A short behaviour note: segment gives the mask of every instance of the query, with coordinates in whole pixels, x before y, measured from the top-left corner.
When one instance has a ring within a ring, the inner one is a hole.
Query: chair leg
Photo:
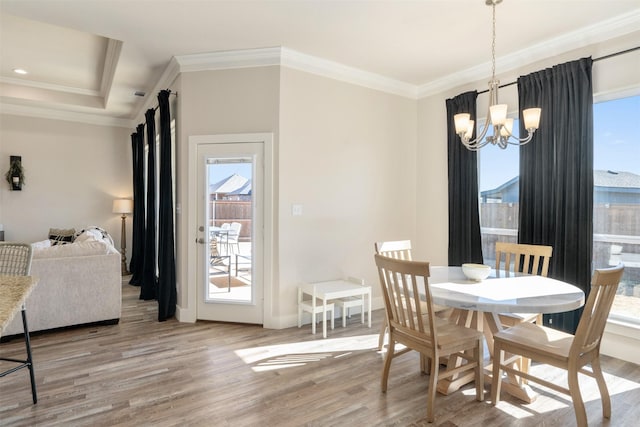
[[[23,307],[22,312],[22,316],[24,333],[25,341],[27,356],[27,361],[30,377],[33,403],[36,404],[37,402],[37,395],[35,377],[33,363],[31,348],[30,343],[30,339],[27,322],[26,311]]]
[[[315,313],[312,313],[312,334],[316,334],[316,327],[317,317],[317,313],[313,312]]]
[[[439,368],[439,359],[437,351],[435,357],[431,358],[430,369],[430,373],[428,389],[427,398],[427,420],[429,423],[433,423],[435,418],[434,412],[435,396],[436,396]]]
[[[493,406],[497,405],[500,399],[501,379],[502,373],[501,366],[503,362],[504,353],[498,344],[494,343],[493,367],[492,380],[491,398]]]
[[[609,419],[610,419],[611,415],[611,404],[610,397],[604,377],[601,369],[599,357],[596,357],[591,363],[594,376],[597,382],[598,386],[601,396],[603,412],[603,417]]]
[[[381,388],[382,392],[386,392],[387,390],[388,377],[390,369],[392,358],[393,360],[394,354],[395,342],[390,338],[388,348],[385,358],[383,369],[381,384]]]
[[[385,335],[387,334],[387,324],[386,313],[383,319],[379,336],[378,348],[380,351],[383,350],[384,344]]]
[[[484,356],[483,339],[481,338],[478,342],[478,346],[474,350],[474,357],[478,364],[476,368],[475,385],[476,383],[476,401],[484,401]]]
[[[571,397],[573,402],[575,414],[576,416],[577,426],[582,427],[587,427],[587,421],[586,412],[583,400],[580,391],[578,380],[578,373],[577,369],[573,368],[569,368],[568,373],[568,384]]]

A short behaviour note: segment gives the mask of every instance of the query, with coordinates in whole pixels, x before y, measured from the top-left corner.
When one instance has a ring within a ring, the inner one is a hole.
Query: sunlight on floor
[[[573,406],[571,399],[568,395],[561,394],[550,390],[533,382],[529,382],[529,386],[538,394],[538,398],[530,404],[503,400],[499,402],[496,408],[517,419],[527,418]],[[640,384],[605,372],[604,377],[612,400],[615,395],[624,393],[640,388]],[[595,379],[579,374],[579,380],[585,405],[592,401],[599,405],[601,401]],[[561,370],[544,365],[535,365],[531,367],[533,374],[554,382],[566,385],[566,372]],[[463,394],[475,395],[475,389],[463,390]],[[487,389],[486,399],[490,402],[490,389]],[[504,400],[504,390],[501,396]],[[544,393],[552,393],[548,395]]]
[[[337,359],[356,351],[377,350],[379,334],[372,334],[341,338],[319,339],[315,340],[241,349],[234,352],[247,364],[256,364],[251,368],[257,372],[301,366],[329,358]]]

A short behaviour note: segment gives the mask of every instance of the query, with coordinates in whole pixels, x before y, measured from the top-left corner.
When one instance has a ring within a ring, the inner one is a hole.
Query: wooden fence
[[[594,224],[593,267],[602,268],[609,266],[612,259],[611,252],[614,246],[621,247],[624,254],[640,254],[640,205],[628,204],[599,204],[594,207]],[[491,225],[482,228],[483,252],[485,256],[485,262],[490,264],[494,261],[495,241],[517,242],[518,215],[519,203],[483,203],[480,208],[482,225]],[[640,283],[640,269],[632,265],[628,265],[625,269],[624,280],[633,283]]]
[[[239,222],[242,226],[240,236],[240,241],[251,241],[252,219],[252,206],[251,201],[218,200],[216,201],[210,201],[208,215],[211,219],[209,225],[220,226],[224,223]]]

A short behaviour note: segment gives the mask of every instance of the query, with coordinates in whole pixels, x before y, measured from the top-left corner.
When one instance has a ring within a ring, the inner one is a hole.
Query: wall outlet
[[[301,216],[303,212],[303,208],[302,204],[292,204],[292,215],[295,216]]]

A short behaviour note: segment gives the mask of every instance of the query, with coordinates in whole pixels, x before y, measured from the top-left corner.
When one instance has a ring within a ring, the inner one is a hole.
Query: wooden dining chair
[[[391,258],[412,261],[412,256],[411,252],[412,248],[410,240],[399,240],[397,241],[383,241],[374,243],[375,253]],[[379,336],[378,349],[383,350],[385,338],[388,329],[387,327],[386,318],[383,319]],[[453,311],[450,308],[437,305],[433,305],[438,317],[445,318]]]
[[[502,371],[509,372],[517,376],[523,377],[559,392],[567,394],[572,398],[578,427],[587,426],[586,412],[579,388],[578,373],[582,373],[595,378],[601,395],[604,418],[610,418],[611,414],[610,398],[600,365],[600,346],[604,329],[624,269],[622,263],[616,267],[596,270],[592,280],[591,289],[575,334],[573,335],[537,324],[525,323],[504,330],[494,335],[494,354],[492,396],[493,406],[498,403],[500,396],[501,381],[495,381],[502,376]],[[568,379],[568,388],[532,375],[514,369],[510,366],[514,359],[521,356],[566,370]],[[591,364],[592,371],[584,369],[587,364]],[[512,355],[505,360],[505,353]]]
[[[375,253],[378,254],[396,259],[408,260],[412,260],[411,249],[411,240],[399,240],[397,241],[383,241],[374,243]],[[379,336],[378,349],[382,350],[384,346],[385,337],[387,334],[388,329],[386,319],[386,315],[381,325]]]
[[[549,268],[549,263],[554,249],[550,246],[512,243],[504,242],[496,242],[495,248],[496,254],[496,264],[495,269],[504,271],[508,273],[523,273],[547,277]],[[507,327],[513,326],[525,321],[542,323],[542,315],[539,313],[504,313],[500,315],[501,324]]]
[[[429,370],[430,374],[427,398],[427,422],[434,422],[434,407],[437,383],[441,379],[464,372],[473,371],[475,375],[476,399],[482,402],[484,389],[483,384],[483,336],[481,332],[453,324],[444,319],[438,318],[435,313],[428,281],[429,275],[429,263],[396,259],[376,254],[374,256],[383,293],[389,330],[389,349],[386,353],[382,375],[381,390],[386,393],[391,362],[394,358],[412,350],[420,352],[430,363]],[[440,358],[454,354],[466,360],[466,364],[440,372]],[[405,348],[395,353],[395,343],[403,344]],[[426,304],[420,303],[423,296]]]

